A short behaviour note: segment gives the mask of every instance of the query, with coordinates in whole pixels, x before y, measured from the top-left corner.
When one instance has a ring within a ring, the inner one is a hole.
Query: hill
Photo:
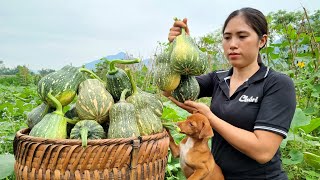
[[[123,52],[120,52],[114,55],[110,55],[103,57],[109,60],[120,59],[128,59],[128,55],[127,54]],[[96,64],[100,62],[100,60],[95,60],[85,64],[85,68],[92,70],[96,70],[95,69]],[[148,67],[148,68],[151,67],[152,63],[151,65],[152,59],[148,58],[146,59],[142,59],[141,63],[142,63]]]

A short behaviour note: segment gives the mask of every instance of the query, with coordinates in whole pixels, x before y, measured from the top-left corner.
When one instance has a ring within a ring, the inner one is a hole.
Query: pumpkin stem
[[[117,64],[128,64],[139,63],[141,60],[137,58],[138,59],[130,60],[122,60],[118,59],[112,60],[109,64],[109,69],[108,74],[111,75],[116,74],[118,72],[118,68],[114,65]]]
[[[181,20],[176,17],[172,18],[175,20],[173,21],[179,21]]]
[[[129,93],[129,89],[124,89],[121,94],[119,102],[120,101],[121,102],[125,101],[125,98],[128,91]]]
[[[58,114],[64,116],[64,114],[62,110],[62,106],[60,102],[51,94],[51,93],[50,91],[47,95],[49,99],[53,102],[55,107],[56,107],[56,110],[52,113]]]
[[[80,68],[79,71],[82,72],[88,73],[90,75],[94,78],[97,79],[105,85],[103,86],[106,86],[106,82],[105,82],[98,76],[93,72],[91,70],[84,68]]]
[[[132,87],[133,91],[132,95],[135,94],[139,93],[138,92],[138,91],[135,81],[133,79],[131,72],[131,70],[127,68],[128,69],[125,69],[126,72],[130,80]]]
[[[184,36],[186,35],[185,28],[181,28],[181,35]]]
[[[82,141],[82,147],[86,147],[87,145],[88,132],[88,128],[86,127],[82,127],[80,131],[80,133]]]
[[[181,35],[185,36],[186,32],[185,34],[185,28],[181,28]],[[173,21],[182,21],[176,17],[172,18],[175,20]]]
[[[173,49],[173,43],[170,43],[168,48],[167,51],[169,52],[169,56],[170,55]]]
[[[70,119],[65,117],[66,121],[70,124],[75,124],[81,120],[76,120]]]

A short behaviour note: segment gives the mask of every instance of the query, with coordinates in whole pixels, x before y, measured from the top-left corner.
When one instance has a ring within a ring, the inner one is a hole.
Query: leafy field
[[[270,27],[270,41],[267,48],[262,51],[265,64],[290,76],[294,81],[296,89],[297,99],[297,108],[295,114],[288,136],[281,145],[282,159],[283,166],[290,179],[297,180],[303,179],[314,180],[320,180],[320,86],[320,60],[319,56],[320,48],[320,11],[308,16],[306,12],[291,12],[279,11],[268,16]],[[0,179],[14,179],[13,168],[13,148],[12,143],[15,133],[19,130],[26,127],[26,113],[41,103],[36,91],[36,84],[40,77],[26,72],[26,69],[21,66],[16,75],[4,76],[0,76],[0,168]],[[224,58],[220,49],[221,39],[216,33],[208,33],[208,34],[196,40],[202,51],[206,51],[210,55],[209,60],[211,67],[209,71],[229,68]],[[156,89],[152,82],[153,68],[148,69],[146,66],[133,69],[137,84],[142,89],[149,92],[160,94]],[[162,119],[169,122],[183,120],[190,114],[175,105],[165,97],[161,97],[165,107]],[[166,178],[171,180],[176,179],[183,179],[183,177],[178,160],[174,158],[169,154],[166,172]],[[104,75],[106,69],[103,61],[98,66],[97,74]],[[173,132],[172,133],[177,143],[184,137],[180,134]],[[204,98],[197,100],[209,104],[210,99]],[[163,43],[161,48],[166,48],[167,44]]]

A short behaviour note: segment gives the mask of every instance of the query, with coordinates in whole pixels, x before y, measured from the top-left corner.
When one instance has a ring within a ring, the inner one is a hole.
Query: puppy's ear
[[[213,137],[213,131],[210,125],[210,124],[203,122],[203,126],[199,134],[199,139],[209,138]]]

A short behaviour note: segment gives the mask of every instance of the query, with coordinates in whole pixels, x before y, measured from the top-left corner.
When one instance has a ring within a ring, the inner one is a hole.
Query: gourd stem
[[[169,51],[170,55],[173,49],[173,43],[170,43],[168,49],[168,53]]]
[[[82,147],[86,147],[87,145],[88,132],[88,128],[86,127],[82,127],[80,131],[80,133],[82,141]]]
[[[118,59],[112,60],[109,64],[109,69],[108,74],[111,75],[112,75],[118,72],[118,68],[114,65],[117,64],[131,64],[140,62],[141,60],[137,58],[138,59],[130,60],[124,60]]]
[[[186,34],[185,29],[186,28],[181,28],[181,35],[185,35]],[[175,20],[173,21],[182,21],[176,17],[172,18]]]
[[[62,106],[60,102],[51,94],[51,93],[50,91],[47,95],[49,99],[53,102],[55,107],[56,107],[56,111],[53,112],[56,114],[58,114],[63,116],[64,114],[62,110]]]
[[[84,72],[89,74],[96,79],[97,79],[105,85],[107,84],[99,77],[93,72],[92,71],[85,68],[80,68],[79,70],[80,72]]]
[[[133,79],[132,74],[130,69],[125,69],[126,72],[130,80],[132,86],[133,92],[132,94],[137,94],[138,92],[138,91],[135,81]]]
[[[67,118],[65,118],[68,123],[71,124],[75,124],[81,120],[75,120]]]
[[[184,36],[186,35],[185,28],[181,28],[181,35]]]
[[[129,89],[124,89],[121,94],[119,102],[120,101],[121,102],[125,101],[125,98],[128,91],[129,93]]]

